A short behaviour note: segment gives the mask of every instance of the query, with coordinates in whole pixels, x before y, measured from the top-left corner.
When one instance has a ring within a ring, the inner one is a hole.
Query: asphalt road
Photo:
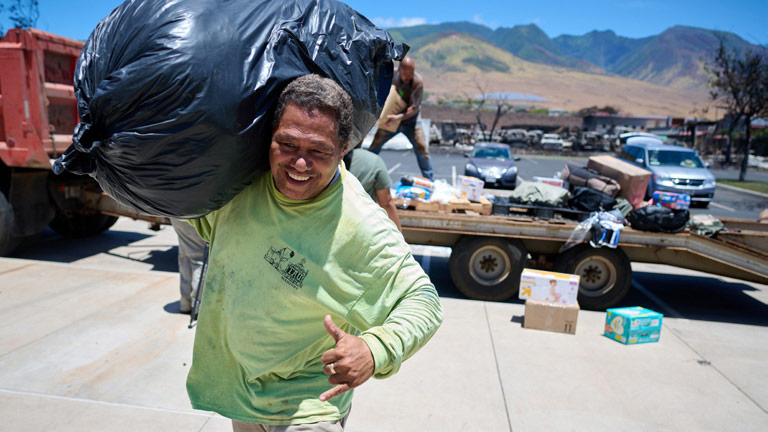
[[[768,207],[768,198],[758,196],[729,189],[717,187],[714,200],[707,209],[695,208],[690,210],[694,214],[711,214],[718,217],[757,219],[760,212]],[[531,180],[534,176],[549,177],[562,170],[567,162],[572,162],[586,165],[586,158],[580,157],[522,155],[518,164],[518,179]],[[380,154],[388,166],[393,184],[397,182],[403,175],[421,175],[413,151],[406,151],[384,150]],[[450,182],[455,169],[455,175],[462,175],[466,159],[461,153],[448,153],[433,149],[431,156],[436,179],[443,179]],[[719,178],[738,178],[738,170],[712,170],[713,174]],[[768,181],[768,173],[750,170],[747,177],[748,180]],[[494,193],[504,195],[505,191],[490,191]]]

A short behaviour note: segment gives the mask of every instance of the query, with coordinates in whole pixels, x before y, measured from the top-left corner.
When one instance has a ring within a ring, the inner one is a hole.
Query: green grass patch
[[[742,181],[726,179],[717,179],[717,183],[720,184],[746,189],[754,191],[768,194],[768,182],[750,181]]]

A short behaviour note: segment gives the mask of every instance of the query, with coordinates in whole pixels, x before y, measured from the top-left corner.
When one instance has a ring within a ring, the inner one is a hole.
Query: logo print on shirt
[[[268,252],[264,256],[265,260],[273,266],[282,276],[282,280],[286,282],[296,289],[302,288],[304,280],[309,272],[304,266],[306,259],[304,258],[297,264],[289,261],[297,254],[294,251],[286,247],[281,249],[277,249],[270,247]]]

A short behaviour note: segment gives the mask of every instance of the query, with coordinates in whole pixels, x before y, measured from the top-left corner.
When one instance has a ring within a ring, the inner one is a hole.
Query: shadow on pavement
[[[137,255],[142,257],[138,258],[132,257],[130,251],[127,255],[122,255],[106,252],[108,254],[120,258],[152,265],[152,270],[157,271],[178,272],[178,246],[173,246],[169,249],[165,250],[152,250],[147,254],[143,253],[147,246],[135,246],[140,249],[141,249]]]
[[[25,240],[9,257],[64,263],[70,263],[100,254],[104,254],[120,258],[152,265],[152,270],[178,272],[178,247],[174,244],[162,245],[162,251],[159,245],[150,244],[138,245],[133,244],[152,236],[145,234],[129,231],[109,230],[93,237],[75,238],[63,236],[48,228],[42,232]],[[118,253],[112,252],[118,248],[125,248]]]
[[[745,283],[731,282],[720,279],[716,276],[702,276],[663,274],[644,272],[633,272],[633,279],[679,314],[682,319],[698,320],[760,326],[768,326],[768,305],[747,293],[759,290]],[[633,287],[625,298],[614,307],[641,306],[666,314],[652,299]]]
[[[445,257],[439,257],[431,256],[429,262],[428,274],[436,289],[440,297],[447,298],[454,298],[458,299],[471,300],[458,290],[450,277],[449,266],[449,258]],[[505,303],[512,303],[523,304],[524,302],[515,297],[502,302]],[[424,256],[419,255],[415,255],[416,260],[425,268]]]
[[[166,304],[163,308],[165,312],[173,314],[182,314],[180,310],[180,302],[179,300]],[[185,315],[189,315],[188,313]]]

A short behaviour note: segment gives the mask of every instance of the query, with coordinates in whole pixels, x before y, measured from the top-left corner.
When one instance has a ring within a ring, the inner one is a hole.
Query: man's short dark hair
[[[290,104],[294,104],[307,111],[318,110],[332,114],[336,119],[336,128],[337,136],[342,147],[350,140],[352,129],[352,102],[350,96],[342,87],[332,80],[315,74],[310,74],[295,79],[283,90],[278,99],[273,119],[273,131],[277,129],[285,108]]]

